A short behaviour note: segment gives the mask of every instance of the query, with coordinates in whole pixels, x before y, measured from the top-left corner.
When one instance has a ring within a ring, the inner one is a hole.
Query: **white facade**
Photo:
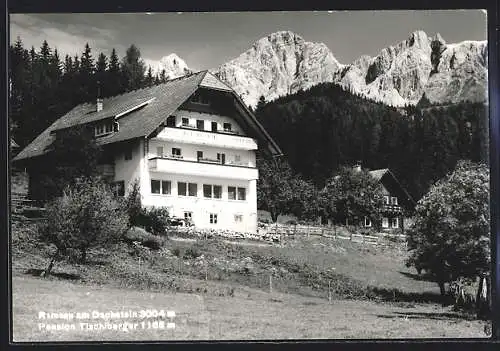
[[[256,158],[257,142],[243,134],[242,128],[231,118],[212,114],[178,110],[174,115],[176,120],[174,125],[164,127],[155,137],[140,139],[133,144],[131,158],[125,156],[126,151],[115,156],[115,181],[124,181],[125,190],[129,190],[136,178],[140,184],[141,201],[144,206],[167,207],[171,216],[183,218],[190,217],[196,227],[204,228],[223,229],[255,233],[257,229],[257,193],[256,184],[258,177],[258,171],[256,167]],[[203,121],[203,130],[196,129],[196,121]],[[230,123],[230,131],[223,132],[224,123]],[[189,126],[182,125],[182,118],[189,118]],[[213,122],[217,123],[217,132],[212,131]]]

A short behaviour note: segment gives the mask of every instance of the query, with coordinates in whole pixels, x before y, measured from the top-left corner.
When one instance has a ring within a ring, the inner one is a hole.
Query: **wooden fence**
[[[259,233],[264,232],[268,234],[279,236],[281,240],[295,236],[319,236],[337,239],[349,240],[355,242],[375,244],[379,244],[383,240],[390,240],[398,242],[406,242],[406,235],[380,232],[375,235],[368,235],[358,234],[348,230],[344,227],[340,226],[317,226],[296,224],[298,225],[271,224],[259,228]]]

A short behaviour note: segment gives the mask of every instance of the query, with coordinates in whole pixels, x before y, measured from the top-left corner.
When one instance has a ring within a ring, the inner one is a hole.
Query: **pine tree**
[[[148,68],[147,74],[146,76],[144,85],[147,87],[151,87],[154,83],[154,77],[152,73],[152,69],[150,65]]]
[[[107,79],[103,91],[103,96],[105,97],[110,96],[114,96],[122,93],[125,91],[121,74],[120,64],[115,48],[113,48],[110,58],[107,74]]]
[[[95,73],[94,61],[91,54],[91,49],[88,43],[86,43],[83,54],[82,53],[80,64],[79,74],[80,92],[82,101],[90,101],[96,98],[96,83],[94,79],[94,71]]]
[[[128,91],[137,89],[143,86],[145,70],[145,65],[141,57],[140,50],[133,44],[126,50],[126,56],[122,60],[122,72],[125,82],[125,86]]]

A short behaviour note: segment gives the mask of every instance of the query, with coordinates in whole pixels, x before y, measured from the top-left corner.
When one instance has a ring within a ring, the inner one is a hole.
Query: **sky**
[[[430,37],[439,32],[446,42],[451,43],[467,40],[487,40],[486,12],[482,10],[469,10],[395,11],[386,11],[248,12],[167,13],[89,14],[10,14],[10,37],[12,43],[19,36],[27,48],[33,46],[38,50],[45,39],[52,48],[57,48],[62,58],[67,54],[80,56],[86,43],[90,45],[94,58],[100,51],[109,56],[112,48],[116,49],[119,57],[123,57],[127,48],[133,43],[139,48],[144,59],[157,60],[171,53],[177,53],[193,70],[213,69],[246,51],[257,40],[279,30],[290,30],[300,35],[307,41],[325,43],[341,63],[350,63],[362,55],[374,56],[382,49],[406,39],[414,30],[424,30]]]

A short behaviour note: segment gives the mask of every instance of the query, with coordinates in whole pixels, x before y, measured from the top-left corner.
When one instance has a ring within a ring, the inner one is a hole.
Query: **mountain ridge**
[[[417,104],[424,95],[432,103],[457,103],[463,101],[479,102],[487,100],[487,41],[466,40],[456,43],[447,43],[438,32],[431,37],[421,30],[413,31],[406,39],[382,49],[374,56],[362,55],[349,64],[340,63],[329,48],[323,43],[308,42],[299,34],[286,30],[272,33],[255,41],[246,51],[211,71],[236,91],[249,106],[255,107],[262,95],[268,101],[309,88],[320,83],[332,82],[351,92],[390,106],[398,107]],[[159,69],[166,69],[168,79],[175,78],[192,71],[182,59],[173,53],[161,59],[155,66]]]

